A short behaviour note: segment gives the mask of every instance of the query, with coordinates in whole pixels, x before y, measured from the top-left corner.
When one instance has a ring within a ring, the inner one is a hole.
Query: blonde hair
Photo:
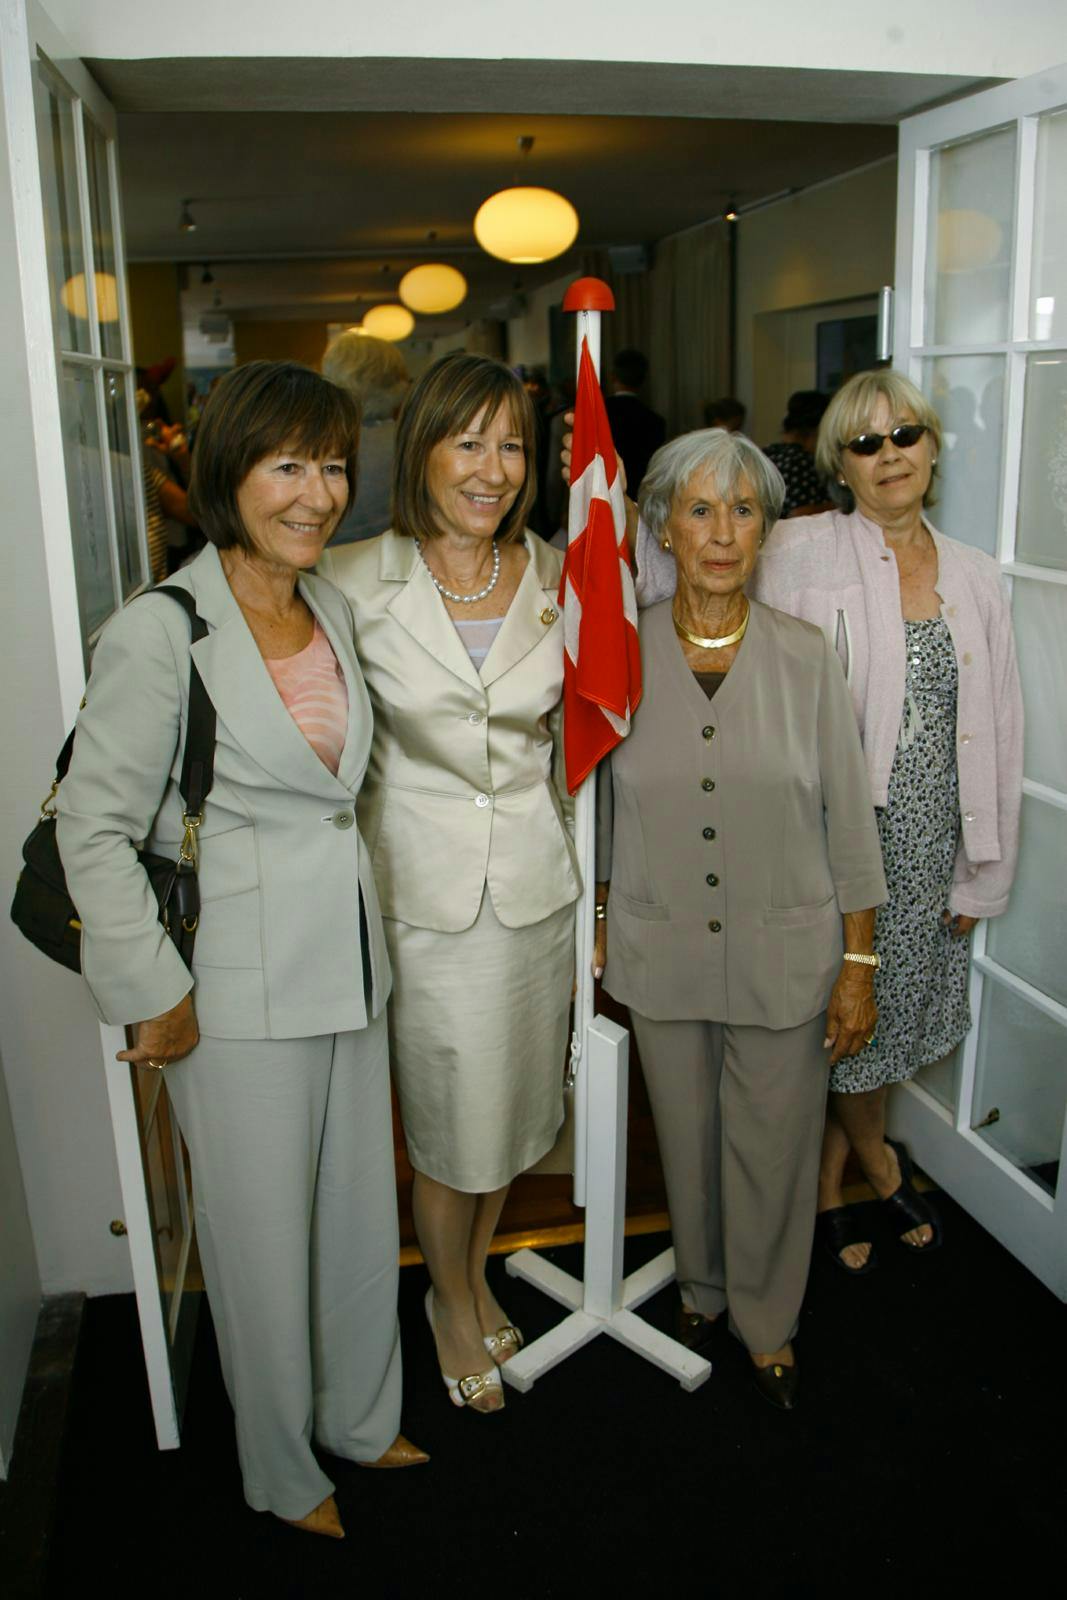
[[[940,419],[930,402],[908,378],[890,369],[879,369],[853,375],[833,396],[820,424],[815,454],[816,466],[826,479],[832,498],[850,512],[853,508],[853,496],[847,487],[840,484],[842,453],[849,441],[868,430],[880,398],[884,397],[895,421],[908,414],[930,431],[936,459],[942,450],[942,433]],[[931,505],[935,499],[933,473],[923,503]]]
[[[347,330],[335,338],[327,348],[322,361],[322,374],[326,379],[349,392],[360,403],[363,422],[379,422],[395,416],[410,382],[404,357],[391,342]]]

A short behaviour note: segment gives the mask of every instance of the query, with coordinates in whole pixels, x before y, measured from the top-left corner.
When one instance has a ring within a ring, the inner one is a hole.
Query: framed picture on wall
[[[819,322],[816,327],[816,348],[817,388],[831,395],[853,374],[873,368],[877,361],[877,315],[856,316]]]

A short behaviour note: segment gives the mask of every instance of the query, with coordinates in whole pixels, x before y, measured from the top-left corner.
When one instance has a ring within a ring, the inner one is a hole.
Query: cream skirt
[[[563,1118],[563,1087],[569,1032],[569,1006],[574,968],[573,940],[574,908],[570,905],[531,926],[511,930],[499,922],[486,892],[473,927],[460,933],[440,933],[386,918],[384,924],[395,979],[390,1011],[392,1062],[410,1160],[416,1170],[454,1189],[477,1194],[496,1190],[539,1160],[551,1148]]]

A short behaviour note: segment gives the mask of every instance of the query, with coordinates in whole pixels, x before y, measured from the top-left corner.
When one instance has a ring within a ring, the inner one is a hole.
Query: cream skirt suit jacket
[[[339,1456],[373,1461],[390,1445],[399,1427],[400,1362],[396,1315],[397,1235],[385,1017],[390,973],[370,859],[354,815],[371,748],[371,707],[355,653],[350,608],[333,586],[314,575],[300,577],[298,589],[326,634],[345,680],[349,705],[346,740],[336,778],[319,759],[286,709],[226,580],[217,552],[211,545],[169,581],[189,589],[210,632],[192,647],[186,614],[164,594],[138,598],[110,622],[97,648],[68,774],[60,789],[58,837],[69,886],[83,921],[82,968],[103,1021],[124,1025],[162,1015],[191,989],[202,1039],[190,1056],[165,1068],[166,1084],[192,1156],[198,1241],[227,1384],[235,1411],[246,1498],[253,1507],[298,1519],[323,1500],[333,1487],[311,1451],[312,1438]],[[134,850],[141,841],[160,854],[175,857],[183,833],[178,785],[186,728],[190,648],[217,713],[215,775],[199,836],[202,907],[191,975],[158,925],[156,903]],[[368,936],[369,992],[365,992],[361,922]]]
[[[413,540],[388,531],[380,538],[327,553],[320,568],[340,586],[355,614],[357,648],[374,710],[374,741],[359,804],[360,824],[373,864],[396,981],[391,1016],[393,1066],[411,1160],[416,1169],[458,1190],[483,1193],[501,1187],[548,1151],[563,1118],[562,1085],[573,962],[572,907],[580,892],[578,868],[556,779],[557,729],[563,670],[562,627],[557,601],[562,555],[527,532],[528,566],[480,672],[474,667]]]

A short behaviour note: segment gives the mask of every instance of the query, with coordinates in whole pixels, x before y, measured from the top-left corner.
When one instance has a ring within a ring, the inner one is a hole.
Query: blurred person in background
[[[397,414],[410,382],[404,357],[392,342],[348,330],[332,340],[322,360],[322,376],[348,392],[360,404],[361,426],[358,466],[358,490],[332,540],[334,547],[382,534],[391,524],[390,504]]]
[[[786,496],[781,515],[785,518],[813,514],[833,508],[825,482],[815,463],[815,451],[820,423],[830,398],[819,390],[795,391],[789,398],[780,441],[765,447],[764,452],[779,470],[786,486]]]

